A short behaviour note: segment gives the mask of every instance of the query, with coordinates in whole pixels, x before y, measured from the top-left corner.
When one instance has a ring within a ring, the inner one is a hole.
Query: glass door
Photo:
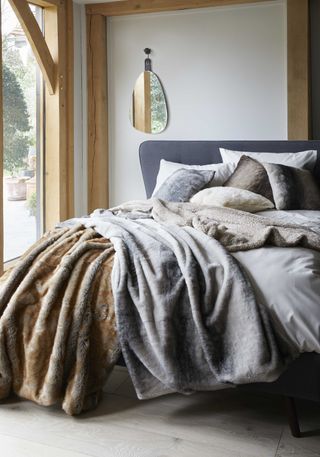
[[[40,70],[24,32],[10,5],[7,0],[2,0],[2,46],[3,66],[2,70],[3,82],[3,141],[4,145],[3,158],[3,210],[4,232],[4,262],[11,261],[18,257],[33,243],[38,239],[41,234],[43,208],[42,207],[43,197],[42,193],[43,185],[43,117],[44,110],[43,103],[43,82]],[[42,24],[42,8],[32,5],[31,9],[41,28]]]

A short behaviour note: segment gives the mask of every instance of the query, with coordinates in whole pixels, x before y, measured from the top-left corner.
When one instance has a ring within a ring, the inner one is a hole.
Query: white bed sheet
[[[297,347],[300,352],[310,352],[314,351],[320,353],[320,252],[303,248],[288,248],[266,247],[248,251],[235,253],[234,257],[239,261],[254,285],[258,299],[268,308],[274,326],[278,333]],[[271,210],[257,213],[267,217],[271,215],[279,219],[300,224],[311,228],[320,233],[320,211],[277,211]]]

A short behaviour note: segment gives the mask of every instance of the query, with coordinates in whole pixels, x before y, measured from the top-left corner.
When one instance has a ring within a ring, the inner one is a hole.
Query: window
[[[42,219],[42,213],[41,203],[43,199],[42,193],[43,173],[43,152],[42,148],[43,140],[43,82],[40,70],[26,36],[15,14],[7,0],[2,0],[2,68],[3,90],[3,215],[4,237],[4,262],[13,260],[21,255],[41,235]],[[32,5],[31,10],[42,28],[42,8]]]
[[[3,121],[0,125],[0,183],[0,271],[11,266],[13,261],[19,257],[45,230],[52,229],[57,222],[74,216],[73,159],[73,5],[72,0],[32,0],[32,4],[26,0],[1,0],[2,48],[0,63],[0,115]]]

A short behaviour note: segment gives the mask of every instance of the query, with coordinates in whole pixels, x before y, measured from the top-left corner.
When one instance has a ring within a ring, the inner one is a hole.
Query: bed
[[[141,168],[147,197],[151,196],[155,186],[161,158],[168,161],[194,165],[201,165],[221,162],[220,147],[233,150],[262,152],[266,151],[279,153],[284,152],[295,152],[311,149],[318,150],[318,157],[314,171],[316,177],[320,183],[320,141],[147,141],[141,144],[139,152]],[[305,353],[292,363],[279,379],[271,383],[258,383],[239,387],[244,389],[258,390],[283,395],[286,400],[289,423],[293,436],[301,436],[294,399],[299,398],[320,402],[320,355],[315,353]]]
[[[231,387],[266,390],[284,395],[287,401],[292,433],[298,437],[300,433],[293,398],[320,400],[320,280],[320,190],[315,180],[319,180],[319,142],[186,142],[148,141],[140,146],[140,159],[147,197],[151,196],[156,182],[161,158],[176,162],[176,171],[166,179],[159,192],[169,191],[167,196],[128,202],[111,209],[97,209],[89,216],[63,222],[36,242],[0,280],[0,399],[5,399],[12,393],[45,406],[60,403],[67,414],[75,415],[98,404],[105,381],[122,353],[138,397],[144,399],[175,392],[185,394]],[[221,162],[219,147],[243,150],[291,152],[290,163],[297,163],[299,157],[312,156],[311,168],[315,171],[315,176],[301,165],[291,169],[277,163],[262,163],[247,156],[232,164],[230,178],[233,183],[243,166],[259,171],[245,172],[245,176],[261,182],[261,175],[267,184],[256,193],[227,183],[214,185],[221,170],[230,167],[212,164]],[[226,193],[251,194],[249,202],[263,202],[263,214],[271,212],[270,218],[258,216],[249,210],[193,201],[196,195]],[[301,206],[278,206],[280,195],[294,195]],[[276,180],[270,188],[271,179],[286,173],[281,182],[291,182],[290,189],[279,192]],[[211,170],[182,169],[181,164],[211,164]],[[301,181],[292,181],[299,176],[306,180],[303,192],[294,192]],[[193,195],[177,200],[173,189],[179,194],[192,191]],[[259,193],[263,189],[269,192],[273,202]],[[282,211],[299,207],[302,211]]]

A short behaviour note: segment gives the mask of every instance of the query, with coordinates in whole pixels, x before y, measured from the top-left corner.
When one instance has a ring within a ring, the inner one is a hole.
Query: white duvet
[[[253,250],[238,252],[233,254],[243,267],[256,290],[258,299],[268,308],[276,330],[286,339],[296,346],[300,352],[310,352],[314,351],[320,353],[320,253],[309,249],[300,248],[267,247]],[[297,223],[320,232],[320,211],[272,211],[263,211],[258,215],[275,217],[285,221]]]

